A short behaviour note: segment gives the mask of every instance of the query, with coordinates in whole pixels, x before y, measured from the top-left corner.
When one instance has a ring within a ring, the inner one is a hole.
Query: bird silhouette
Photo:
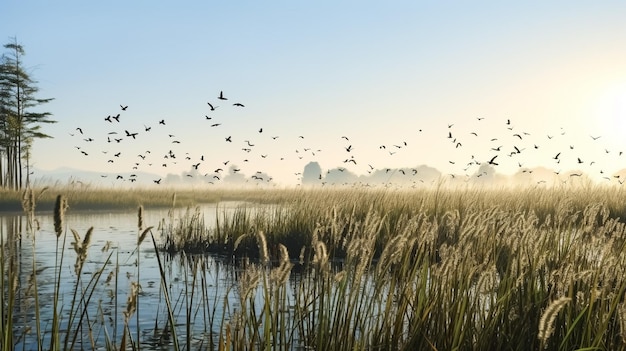
[[[220,96],[219,94],[218,99],[223,100],[227,100],[227,99],[225,96],[224,98],[223,91],[220,91]]]
[[[164,119],[163,119],[159,121],[159,124],[164,125],[165,125],[165,123]]]
[[[495,156],[491,158],[491,160],[487,163],[489,164],[497,166],[499,164],[495,162],[494,163],[495,159],[499,156],[497,155],[495,155]]]
[[[244,105],[240,103],[234,103],[233,106],[242,107],[244,107]]]
[[[126,111],[128,107],[128,105],[123,106],[123,105],[120,104],[121,109],[122,111]]]
[[[154,183],[159,184],[160,184],[162,179],[160,178],[157,180],[153,180]]]
[[[220,106],[214,106],[209,102],[206,103],[209,105],[211,111],[213,111],[218,107]]]

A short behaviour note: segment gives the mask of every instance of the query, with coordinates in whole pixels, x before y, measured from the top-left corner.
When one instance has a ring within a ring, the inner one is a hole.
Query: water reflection
[[[65,215],[66,235],[56,238],[52,213],[36,213],[32,230],[28,229],[29,217],[21,215],[0,216],[5,300],[9,301],[8,293],[14,285],[15,299],[12,322],[14,349],[36,349],[39,341],[46,350],[56,335],[61,346],[75,345],[73,348],[100,348],[109,343],[120,346],[126,333],[126,346],[138,339],[148,349],[160,348],[172,342],[172,331],[183,331],[185,335],[176,335],[177,341],[200,345],[215,345],[214,334],[229,317],[223,306],[236,307],[238,302],[235,278],[237,268],[225,257],[201,255],[191,256],[179,255],[174,258],[155,252],[150,234],[137,248],[138,229],[137,212],[84,212]],[[156,241],[160,241],[158,226],[164,220],[177,218],[166,210],[147,210],[143,213],[145,226],[155,226],[152,232]],[[207,225],[215,223],[215,216],[234,212],[241,203],[220,203],[219,207],[208,205],[201,207]],[[81,271],[77,271],[77,254],[72,242],[82,241],[91,226],[94,233]],[[164,292],[168,293],[172,314],[179,325],[174,328],[169,324]],[[57,333],[52,333],[56,290],[57,314],[60,319]],[[131,297],[135,287],[137,291],[136,305],[132,309],[128,306],[135,303]],[[158,257],[161,261],[164,276],[161,277]],[[78,238],[73,235],[72,230],[76,231]]]

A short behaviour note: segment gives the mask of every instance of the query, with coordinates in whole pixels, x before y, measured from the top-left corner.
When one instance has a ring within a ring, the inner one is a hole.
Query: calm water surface
[[[84,291],[91,291],[90,282],[97,272],[103,271],[91,296],[83,323],[78,323],[80,316],[76,316],[73,329],[82,324],[83,330],[75,343],[89,350],[95,345],[102,348],[107,338],[119,345],[124,325],[124,314],[132,282],[138,282],[141,286],[138,309],[140,337],[144,348],[156,348],[156,344],[168,342],[153,339],[154,331],[165,326],[167,312],[163,297],[158,261],[150,236],[145,239],[137,252],[138,226],[137,211],[111,212],[85,212],[73,213],[69,210],[65,221],[67,236],[65,250],[61,250],[63,235],[58,243],[54,230],[52,213],[35,214],[39,229],[32,231],[27,229],[25,216],[19,215],[0,215],[0,233],[5,243],[5,259],[11,237],[21,233],[21,240],[13,247],[19,273],[17,310],[14,314],[14,337],[17,341],[15,349],[37,349],[34,300],[33,271],[36,279],[44,349],[48,349],[53,311],[55,273],[60,267],[61,277],[59,305],[62,310],[61,330],[66,330],[72,302],[81,302],[74,297],[77,279],[75,271],[76,255],[71,244],[74,240],[70,228],[78,232],[82,240],[90,227],[94,228],[86,262],[83,268],[78,286],[78,296]],[[186,309],[191,310],[190,319],[194,331],[193,342],[200,346],[210,342],[209,334],[222,324],[222,317],[228,319],[229,311],[223,311],[225,298],[230,308],[237,308],[236,279],[237,270],[227,258],[204,256],[167,258],[160,254],[164,264],[168,291],[178,323],[186,324]],[[244,203],[228,202],[201,206],[200,211],[204,214],[205,225],[212,226],[217,217],[232,213]],[[159,223],[169,218],[167,209],[144,210],[144,227],[154,226],[153,232],[158,244],[160,238]],[[137,340],[137,312],[129,320],[132,338]],[[193,285],[191,279],[194,267],[203,273],[195,276],[202,278]],[[174,211],[175,222],[184,214],[185,208]],[[192,287],[196,306],[188,306],[192,295]],[[245,204],[245,208],[253,210],[257,205]],[[185,340],[185,336],[178,335],[179,340]],[[74,305],[74,311],[81,309]],[[91,325],[91,334],[89,328],[88,319]]]

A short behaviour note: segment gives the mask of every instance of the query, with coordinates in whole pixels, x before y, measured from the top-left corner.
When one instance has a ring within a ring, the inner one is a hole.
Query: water
[[[52,213],[38,213],[35,217],[37,230],[28,230],[25,215],[0,215],[0,233],[5,244],[5,261],[9,262],[10,252],[15,252],[18,296],[13,320],[15,349],[37,349],[36,310],[40,316],[44,349],[49,348],[50,342],[56,276],[60,275],[58,306],[61,310],[60,341],[62,348],[72,310],[74,315],[68,344],[75,342],[75,348],[103,348],[107,339],[119,346],[124,332],[127,301],[133,283],[139,283],[138,308],[128,319],[128,326],[133,340],[137,340],[138,334],[144,349],[155,349],[168,344],[168,340],[158,337],[167,326],[167,312],[157,256],[149,234],[136,252],[139,233],[137,211],[98,212],[67,213],[65,220],[67,235],[65,249],[61,250],[63,235],[57,242]],[[165,283],[177,322],[190,325],[193,330],[191,342],[198,346],[216,342],[213,332],[231,315],[222,307],[237,308],[239,299],[236,295],[236,276],[238,271],[228,258],[215,256],[176,257],[170,260],[163,253],[159,253],[164,269]],[[91,243],[78,281],[76,271],[77,256],[71,243],[74,239],[71,228],[78,233],[82,242],[89,227],[93,227]],[[232,213],[244,203],[228,202],[217,205],[204,205],[200,208],[207,226],[215,224],[216,216]],[[155,226],[152,231],[158,244],[160,239],[159,222],[168,220],[168,209],[144,210],[144,227]],[[89,298],[86,310],[81,307],[81,299],[74,296]],[[35,309],[34,280],[40,307]],[[184,214],[183,209],[175,212],[174,221]],[[177,335],[179,342],[185,342],[186,335]],[[247,204],[245,208],[250,209],[257,205]],[[20,234],[20,240],[10,240]],[[195,268],[201,274],[192,274]],[[176,328],[178,333],[186,328]],[[9,248],[10,241],[16,243]]]

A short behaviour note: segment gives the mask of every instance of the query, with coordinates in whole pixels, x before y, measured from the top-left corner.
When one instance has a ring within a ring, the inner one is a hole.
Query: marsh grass
[[[155,320],[154,345],[176,349],[248,350],[252,349],[387,350],[542,350],[625,350],[626,238],[626,198],[623,190],[599,188],[491,190],[483,189],[438,189],[430,191],[298,190],[265,194],[264,206],[242,206],[230,214],[220,214],[214,226],[205,224],[201,212],[191,206],[176,216],[173,206],[167,219],[162,220],[156,235],[143,226],[139,210],[137,251],[149,233],[159,266],[163,317]],[[83,323],[93,330],[97,327],[87,308],[105,266],[80,286],[80,275],[76,276],[74,298],[69,313],[59,314],[50,331],[43,328],[36,333],[56,335],[49,349],[99,346],[80,341]],[[15,302],[21,290],[14,287],[16,265],[13,261],[18,235],[2,235],[2,278],[3,349],[11,349],[15,336],[5,331],[15,329]],[[116,336],[104,338],[107,349],[138,349],[143,333],[130,334],[131,316],[138,317],[141,278],[138,274],[125,306],[125,327],[120,344]],[[209,263],[207,252],[218,252],[238,263],[230,285],[225,288],[209,286],[209,276],[222,274]],[[177,294],[172,290],[169,261],[181,259],[185,288]],[[79,271],[82,248],[88,246],[88,231],[83,238],[75,232],[74,247]],[[66,234],[62,229],[57,246],[63,247]]]
[[[553,190],[478,190],[452,191],[441,189],[426,192],[338,191],[303,191],[286,198],[283,205],[253,212],[244,207],[228,217],[224,216],[206,234],[229,244],[226,253],[261,259],[240,275],[245,287],[260,287],[262,308],[249,289],[239,288],[247,300],[241,302],[242,313],[229,324],[231,346],[236,349],[267,344],[269,337],[272,345],[305,346],[320,349],[567,349],[575,348],[602,349],[624,349],[622,335],[626,256],[626,233],[622,219],[626,203],[623,192],[599,189]],[[259,245],[267,245],[272,260],[276,261],[283,249],[289,247],[290,260],[294,260],[303,246],[306,259],[294,289],[288,297],[276,295],[264,275],[267,271]],[[277,305],[286,304],[293,318],[280,325],[280,331],[257,330],[271,324],[260,318],[275,310]],[[339,269],[329,263],[341,259]],[[259,232],[264,232],[264,242],[257,239]],[[202,237],[193,237],[197,242],[202,243]]]

